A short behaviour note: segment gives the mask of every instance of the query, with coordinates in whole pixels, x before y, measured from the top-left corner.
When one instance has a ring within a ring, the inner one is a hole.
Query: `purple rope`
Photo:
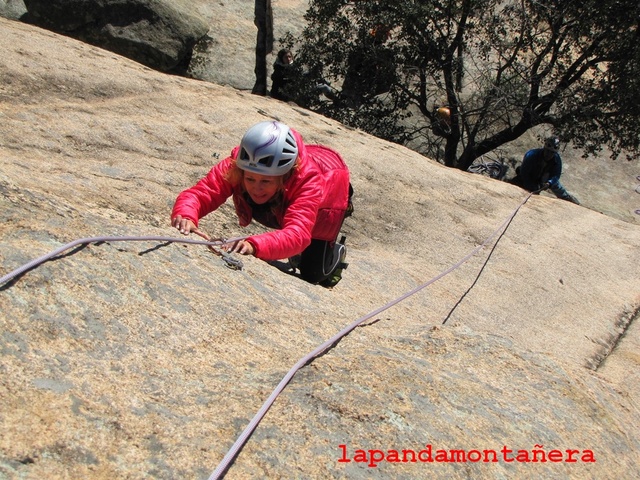
[[[435,277],[383,306],[363,316],[342,330],[298,361],[288,372],[262,406],[241,434],[209,478],[209,480],[218,480],[224,473],[279,395],[290,381],[298,370],[325,351],[365,321],[377,315],[427,287],[456,269],[466,262],[480,250],[490,243],[511,221],[533,194],[531,192],[498,228],[486,240],[457,263]]]
[[[183,238],[156,236],[106,236],[102,237],[92,237],[75,240],[47,254],[42,256],[3,276],[0,280],[0,286],[19,275],[33,268],[58,255],[65,251],[78,245],[104,242],[127,241],[154,241],[217,246],[229,243],[246,238],[247,237],[240,237],[227,240],[208,241]]]
[[[508,225],[522,207],[534,193],[530,193],[498,228],[480,245],[454,265],[430,280],[381,307],[361,317],[302,358],[293,366],[281,381],[233,445],[209,478],[209,480],[217,480],[224,473],[276,399],[300,368],[321,354],[365,321],[392,307],[437,281],[461,266],[488,244]],[[210,241],[171,237],[155,236],[103,236],[78,239],[32,261],[0,278],[0,285],[9,281],[22,273],[31,269],[73,247],[83,244],[122,241],[154,241],[218,246],[247,238],[241,237],[219,241]],[[640,210],[635,212],[640,214]]]

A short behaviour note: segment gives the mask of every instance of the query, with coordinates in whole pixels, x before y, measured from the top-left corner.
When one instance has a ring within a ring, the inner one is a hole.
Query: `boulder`
[[[0,17],[4,17],[9,19],[18,20],[22,18],[27,12],[27,10],[23,0],[0,0]]]
[[[28,11],[28,20],[37,25],[81,40],[130,58],[152,68],[165,72],[183,73],[187,70],[192,54],[193,46],[208,32],[209,26],[191,10],[185,8],[179,3],[162,0],[26,0],[25,4]]]
[[[232,149],[249,126],[271,117],[297,128],[308,142],[328,145],[342,153],[353,175],[355,213],[345,221],[349,267],[333,290],[306,283],[286,270],[286,264],[243,257],[244,270],[232,270],[203,246],[155,241],[108,241],[72,248],[0,286],[0,478],[137,479],[207,479],[291,367],[310,352],[361,317],[368,319],[295,374],[227,471],[227,479],[300,478],[451,478],[640,478],[640,322],[640,226],[544,195],[531,197],[513,185],[442,166],[406,148],[376,138],[286,103],[206,82],[161,73],[85,43],[22,23],[0,19],[0,270],[2,276],[76,239],[101,236],[162,236],[185,239],[168,225],[171,207],[179,191],[192,185]],[[230,202],[201,221],[201,228],[212,235],[230,237],[263,232],[259,224],[240,229]],[[414,290],[454,266],[502,227],[507,230],[449,274],[421,290]],[[439,451],[446,451],[448,462],[434,461]]]

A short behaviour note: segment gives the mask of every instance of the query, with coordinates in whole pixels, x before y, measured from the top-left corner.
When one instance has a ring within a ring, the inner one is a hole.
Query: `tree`
[[[319,72],[340,91],[341,102],[325,103],[312,95],[306,97],[306,105],[347,124],[400,143],[422,141],[420,151],[453,167],[467,169],[476,158],[510,143],[535,126],[546,125],[564,141],[568,141],[592,155],[609,146],[615,159],[624,151],[628,159],[637,159],[640,153],[640,5],[637,0],[405,0],[398,2],[382,0],[311,0],[305,17],[308,25],[298,38],[288,35],[282,42],[297,50],[297,60],[308,66],[309,72]],[[449,117],[438,116],[438,107],[448,107]]]
[[[273,37],[273,17],[271,4],[271,0],[255,0],[254,11],[254,23],[258,30],[256,41],[256,61],[254,70],[256,78],[252,93],[263,96],[267,94],[267,65],[266,58],[267,54],[272,52],[274,40]]]

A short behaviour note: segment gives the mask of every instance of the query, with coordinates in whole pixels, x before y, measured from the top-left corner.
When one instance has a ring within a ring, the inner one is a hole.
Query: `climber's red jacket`
[[[309,245],[312,239],[334,241],[337,237],[345,215],[349,198],[349,171],[343,159],[336,151],[322,145],[305,145],[299,133],[292,129],[298,148],[298,164],[284,185],[283,208],[276,218],[280,229],[246,238],[254,247],[256,257],[265,260],[273,260],[287,258],[300,253]],[[251,207],[243,197],[243,189],[241,185],[234,186],[225,179],[225,175],[239,151],[239,146],[233,149],[231,155],[214,166],[207,175],[194,186],[179,194],[172,211],[172,218],[178,215],[191,220],[198,226],[199,219],[215,210],[232,195],[240,226],[247,226],[253,218]]]

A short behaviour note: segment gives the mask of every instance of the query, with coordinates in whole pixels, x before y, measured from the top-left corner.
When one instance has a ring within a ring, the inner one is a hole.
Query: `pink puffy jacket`
[[[312,239],[331,241],[336,239],[343,221],[349,198],[349,171],[343,159],[336,151],[322,145],[305,145],[299,133],[292,129],[298,148],[298,166],[285,184],[283,197],[284,207],[278,221],[280,229],[246,238],[255,247],[255,257],[265,260],[283,259],[301,253],[310,243]],[[172,211],[172,218],[178,215],[191,220],[197,225],[198,220],[216,209],[232,195],[240,226],[246,226],[252,221],[252,209],[242,196],[243,190],[240,185],[232,186],[225,178],[225,174],[231,167],[231,160],[237,157],[239,147],[235,147],[230,156],[213,167],[208,174],[195,185],[179,194]]]

